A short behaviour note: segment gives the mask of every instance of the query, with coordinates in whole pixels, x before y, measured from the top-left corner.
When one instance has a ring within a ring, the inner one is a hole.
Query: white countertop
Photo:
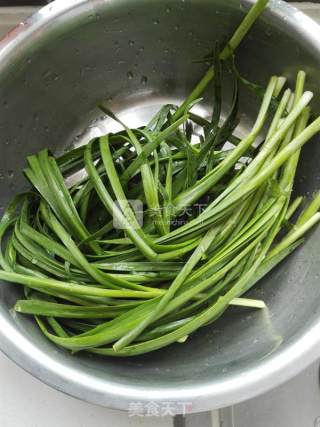
[[[102,427],[150,427],[150,417],[146,417],[130,416],[125,412],[116,411],[86,403],[61,393],[47,386],[24,371],[0,353],[0,427]],[[152,417],[152,427],[172,427],[172,417]]]

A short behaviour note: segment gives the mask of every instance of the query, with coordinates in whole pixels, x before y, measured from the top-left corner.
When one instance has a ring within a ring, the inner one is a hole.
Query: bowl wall
[[[252,2],[235,0],[137,0],[79,1],[69,2],[57,1],[46,7],[12,32],[0,44],[0,207],[6,206],[12,194],[28,187],[22,173],[27,155],[47,146],[55,153],[84,142],[100,133],[115,129],[114,124],[104,119],[96,108],[97,103],[103,101],[131,126],[142,125],[162,103],[169,102],[178,103],[187,95],[205,70],[205,66],[191,63],[209,52],[217,39],[224,44]],[[55,347],[42,336],[33,322],[26,317],[12,314],[11,309],[21,290],[18,286],[2,283],[0,287],[0,347],[11,358],[35,376],[62,391],[88,401],[123,410],[133,401],[176,401],[176,412],[182,411],[183,403],[191,403],[194,412],[229,405],[267,390],[292,376],[320,355],[320,306],[319,265],[320,228],[311,234],[304,245],[252,291],[251,296],[264,299],[268,307],[266,312],[231,309],[216,323],[197,332],[184,345],[178,344],[145,356],[126,359],[103,359],[82,355],[73,356]],[[271,74],[284,74],[293,86],[297,70],[304,68],[308,74],[308,88],[315,92],[314,109],[320,112],[320,31],[316,24],[292,7],[275,0],[240,47],[237,55],[239,68],[244,76],[265,86]],[[303,151],[295,191],[309,197],[320,185],[320,143],[314,139]],[[254,118],[259,101],[242,89],[240,110],[244,112],[241,130],[244,134]],[[198,110],[204,113],[210,113],[210,89]]]

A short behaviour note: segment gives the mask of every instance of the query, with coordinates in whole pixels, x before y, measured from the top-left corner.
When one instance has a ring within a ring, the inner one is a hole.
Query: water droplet
[[[37,259],[33,258],[32,257],[32,261],[31,261],[33,265],[34,263],[34,265],[38,263]]]
[[[193,32],[191,31],[189,31],[188,34],[191,38],[193,36]]]
[[[128,46],[134,46],[135,42],[133,40],[129,40],[128,44],[130,45]]]
[[[161,19],[157,18],[153,20],[153,24],[157,25],[160,24],[160,20]]]
[[[157,70],[156,67],[153,67],[152,69],[152,73],[156,73]]]
[[[178,25],[177,24],[174,28],[175,31],[179,31],[180,30],[180,26]]]
[[[265,31],[265,33],[269,38],[272,34],[272,29],[269,27],[267,27]]]
[[[46,83],[50,83],[54,81],[57,81],[59,78],[58,74],[54,72],[51,70],[46,70],[42,75],[43,78]]]
[[[164,51],[165,54],[168,54],[169,52],[168,48],[167,50],[166,48]]]
[[[166,10],[167,13],[170,13],[171,12],[171,8],[169,7],[167,7]]]
[[[139,49],[140,52],[143,52],[144,51],[144,47],[142,46],[140,46]]]
[[[4,178],[4,174],[2,173],[0,173],[0,180],[3,180]]]
[[[28,58],[26,62],[29,64],[33,63],[32,62],[32,58]]]
[[[14,176],[14,171],[12,170],[8,170],[8,178],[13,178]]]
[[[146,76],[142,76],[141,79],[141,84],[146,85],[148,81],[148,78]]]
[[[133,74],[130,70],[127,74],[127,78],[130,80],[134,79],[133,78]]]

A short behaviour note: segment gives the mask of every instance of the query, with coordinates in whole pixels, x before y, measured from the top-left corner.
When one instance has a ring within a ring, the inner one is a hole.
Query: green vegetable
[[[285,88],[286,78],[272,75],[265,88],[247,80],[237,71],[233,57],[235,50],[267,4],[267,0],[257,0],[222,52],[216,42],[213,56],[203,59],[211,64],[206,74],[181,106],[164,105],[145,127],[131,130],[102,103],[99,108],[122,125],[123,131],[98,138],[56,159],[47,149],[29,157],[25,174],[32,186],[30,192],[15,197],[6,210],[0,222],[0,280],[23,286],[24,294],[14,305],[16,312],[34,317],[44,335],[56,344],[74,352],[84,351],[111,356],[131,356],[150,352],[175,342],[182,344],[199,328],[210,325],[232,305],[254,309],[264,309],[264,301],[251,300],[246,294],[254,285],[302,244],[304,235],[320,221],[320,192],[297,214],[303,201],[302,196],[290,201],[301,149],[320,129],[320,117],[309,123],[311,112],[309,104],[314,94],[304,90],[306,75],[303,71],[298,72],[295,89]],[[262,99],[253,128],[242,140],[238,136],[240,86]],[[213,114],[208,120],[191,111],[213,79]],[[222,74],[231,70],[234,80],[233,100],[225,119],[222,114],[224,88]],[[131,201],[137,199],[143,210],[143,222]],[[227,151],[224,146],[227,141],[231,144]]]

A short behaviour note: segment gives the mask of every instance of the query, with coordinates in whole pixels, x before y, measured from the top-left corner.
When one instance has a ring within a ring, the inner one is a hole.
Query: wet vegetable
[[[306,74],[302,71],[298,73],[294,90],[284,88],[287,80],[282,76],[272,76],[265,88],[244,79],[236,68],[234,51],[265,7],[267,0],[258,0],[221,53],[217,44],[212,54],[203,60],[209,63],[208,71],[182,105],[164,105],[146,126],[136,129],[127,128],[103,103],[99,106],[102,111],[123,126],[122,131],[100,137],[57,158],[46,149],[28,157],[25,174],[32,186],[29,192],[15,197],[6,210],[0,224],[0,279],[23,287],[25,297],[15,303],[15,311],[34,317],[45,336],[58,345],[74,352],[84,351],[111,356],[131,356],[150,352],[175,342],[183,343],[194,331],[215,321],[232,305],[260,309],[265,307],[264,302],[243,297],[255,284],[302,243],[304,235],[319,222],[320,195],[316,194],[310,204],[303,208],[296,221],[291,221],[303,203],[301,196],[290,201],[301,149],[320,129],[320,118],[310,121],[310,104],[313,94],[304,90]],[[242,139],[237,136],[237,127],[241,118],[239,107],[240,90],[250,90],[253,96],[262,99],[252,130]],[[212,117],[200,117],[192,111],[205,89],[214,91]],[[224,94],[223,73],[233,76],[233,93],[229,111],[223,116],[222,101]]]

